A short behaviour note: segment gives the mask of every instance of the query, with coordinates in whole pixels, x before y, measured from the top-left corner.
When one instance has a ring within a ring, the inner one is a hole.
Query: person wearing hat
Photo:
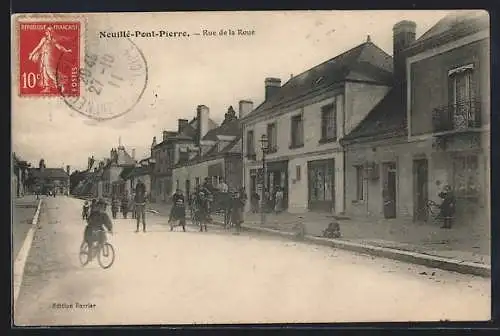
[[[87,225],[84,232],[84,239],[87,243],[89,247],[93,245],[95,233],[98,233],[97,238],[101,243],[105,241],[106,237],[104,231],[104,226],[111,234],[112,232],[113,225],[109,215],[105,212],[106,204],[105,200],[101,198],[95,204],[95,210],[89,216],[87,220]],[[92,257],[92,255],[89,256]]]
[[[146,197],[146,185],[139,178],[137,184],[135,188],[135,200],[134,198],[136,221],[137,225],[136,232],[139,232],[140,223],[142,220],[143,232],[146,232],[146,221],[145,217]]]
[[[84,203],[82,210],[82,216],[83,220],[85,220],[87,219],[89,215],[90,205],[87,199]]]
[[[443,200],[440,206],[440,216],[443,220],[443,224],[442,228],[450,229],[452,226],[455,213],[455,198],[453,194],[452,188],[447,184],[444,188],[443,192],[439,193],[439,197],[443,199]]]
[[[176,189],[176,191],[172,197],[172,206],[168,222],[170,225],[170,230],[173,231],[173,221],[179,221],[185,232],[185,217],[186,213],[185,204],[185,198],[183,194],[181,189]]]

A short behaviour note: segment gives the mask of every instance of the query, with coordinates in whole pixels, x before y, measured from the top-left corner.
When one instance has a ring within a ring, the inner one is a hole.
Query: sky
[[[196,113],[196,107],[202,104],[209,107],[211,119],[220,123],[230,104],[237,110],[239,100],[252,100],[257,107],[264,99],[264,78],[269,77],[280,77],[283,85],[293,75],[297,75],[366,41],[368,34],[374,43],[392,56],[392,26],[400,20],[411,20],[417,23],[417,39],[450,11],[294,11],[288,12],[135,13],[87,14],[85,43],[96,41],[99,31],[152,30],[185,31],[191,34],[190,38],[130,38],[143,53],[147,64],[148,76],[144,92],[134,107],[123,116],[107,121],[95,121],[72,110],[58,97],[19,97],[17,89],[13,89],[12,120],[12,151],[35,166],[42,157],[48,167],[71,166],[72,170],[86,168],[88,157],[92,155],[97,159],[108,157],[111,149],[118,146],[119,138],[129,153],[135,147],[137,159],[148,157],[153,136],[161,139],[162,130],[177,130],[177,119],[192,119]],[[140,92],[136,83],[128,90],[108,91],[108,97],[113,105],[112,110],[126,111]],[[223,36],[207,37],[192,35],[204,29],[218,32],[223,29],[256,31],[252,36]],[[13,61],[19,57],[13,43]],[[13,88],[17,88],[17,78],[14,74],[12,81]],[[125,42],[113,40],[108,45],[121,44]],[[13,74],[18,71],[13,65]]]

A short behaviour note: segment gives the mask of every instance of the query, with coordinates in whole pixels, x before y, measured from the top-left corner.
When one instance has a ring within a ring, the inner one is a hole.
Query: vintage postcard
[[[387,321],[485,321],[491,318],[490,197],[490,20],[487,11],[324,11],[26,14],[12,15],[12,280],[13,326],[25,326],[376,322]]]

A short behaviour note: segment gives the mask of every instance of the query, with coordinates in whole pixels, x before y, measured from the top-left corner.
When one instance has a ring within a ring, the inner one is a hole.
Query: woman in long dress
[[[34,62],[39,62],[39,69],[42,81],[43,91],[41,92],[48,92],[50,89],[50,80],[55,87],[57,81],[53,48],[56,48],[62,52],[67,53],[71,52],[71,49],[67,49],[58,43],[53,34],[52,28],[48,27],[45,32],[45,36],[40,41],[37,46],[33,49],[28,58]],[[61,89],[64,92],[63,86]]]

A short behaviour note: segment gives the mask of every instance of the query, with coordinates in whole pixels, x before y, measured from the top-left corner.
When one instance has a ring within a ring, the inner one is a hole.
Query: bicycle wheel
[[[89,245],[86,243],[88,242],[83,241],[80,247],[79,255],[79,259],[82,266],[84,266],[88,264],[89,262],[89,250],[90,252]]]
[[[106,242],[99,248],[98,255],[98,261],[100,266],[104,269],[111,267],[114,262],[115,257],[115,253],[114,248],[110,243]]]

